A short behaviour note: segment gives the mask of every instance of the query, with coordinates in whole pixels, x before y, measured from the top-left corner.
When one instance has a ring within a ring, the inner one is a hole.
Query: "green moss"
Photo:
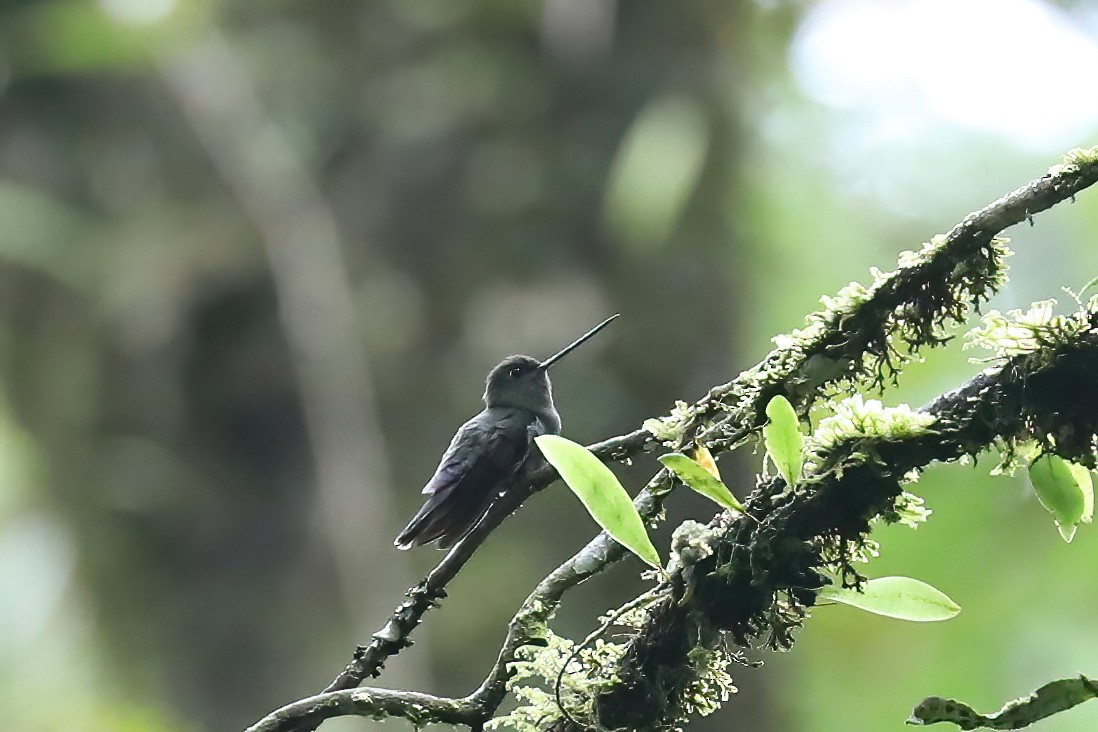
[[[652,418],[645,420],[642,427],[667,446],[678,446],[687,426],[695,416],[696,409],[682,400],[676,401],[675,406],[669,415],[658,419]]]
[[[932,511],[926,508],[922,498],[905,490],[896,500],[892,511],[882,515],[882,519],[887,523],[899,523],[914,528],[927,521]]]
[[[562,678],[560,701],[571,718],[587,726],[594,726],[594,700],[618,681],[618,669],[626,648],[624,644],[606,642],[599,639],[577,651],[575,641],[559,636],[546,627],[542,633],[543,645],[531,645],[520,647],[508,669],[511,674],[506,686],[518,703],[513,710],[486,723],[486,729],[502,729],[529,732],[546,729],[562,717],[555,690],[558,677]],[[615,616],[613,624],[635,632],[644,622],[643,609],[637,608]],[[561,676],[561,671],[566,663],[569,669]],[[608,624],[610,617],[599,619]]]
[[[718,710],[722,704],[738,691],[728,670],[729,660],[726,653],[719,649],[711,649],[697,646],[688,653],[688,664],[691,670],[690,676],[681,693],[683,721],[687,715],[707,716]]]
[[[1047,175],[1054,176],[1067,175],[1077,173],[1082,168],[1091,165],[1098,164],[1098,145],[1088,148],[1076,148],[1069,151],[1064,155],[1061,163],[1050,167]]]
[[[714,545],[718,542],[725,532],[724,528],[719,526],[711,526],[692,520],[686,520],[676,528],[672,535],[671,546],[671,559],[667,569],[670,574],[686,567],[697,564],[712,555],[714,550]]]

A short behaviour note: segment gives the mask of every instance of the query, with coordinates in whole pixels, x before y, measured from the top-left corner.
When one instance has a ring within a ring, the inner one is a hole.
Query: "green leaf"
[[[659,461],[670,470],[685,484],[700,494],[709,498],[721,506],[730,510],[743,513],[745,509],[723,482],[711,475],[702,465],[685,455],[678,453],[670,453],[660,457]]]
[[[936,696],[924,699],[913,711],[906,724],[922,726],[942,722],[953,723],[963,730],[986,728],[1001,730],[1020,729],[1098,696],[1098,685],[1081,675],[1077,678],[1056,680],[1041,687],[1033,693],[1006,703],[998,712],[986,715],[979,714],[965,703]]]
[[[572,491],[580,500],[597,523],[613,538],[651,566],[659,568],[663,565],[648,535],[641,518],[627,493],[613,473],[602,462],[583,446],[557,435],[542,435],[534,440],[550,464],[555,468]]]
[[[1056,455],[1048,453],[1033,461],[1029,469],[1029,477],[1039,501],[1051,514],[1063,539],[1069,543],[1073,538],[1078,524],[1090,521],[1093,513],[1093,491],[1089,474],[1081,465],[1073,469],[1072,464]]]
[[[872,579],[863,584],[863,592],[831,585],[821,588],[817,598],[846,604],[879,615],[917,622],[927,622],[947,620],[957,615],[962,610],[951,598],[932,586],[912,578],[896,576]]]
[[[1094,510],[1094,498],[1092,477],[1089,470],[1086,466],[1069,461],[1068,466],[1073,476],[1083,493],[1084,501],[1083,512],[1079,522],[1088,524],[1092,522]]]
[[[764,441],[768,454],[789,487],[794,487],[799,480],[803,461],[803,437],[795,410],[784,396],[779,395],[772,398],[766,407],[766,411],[769,421],[763,428]]]

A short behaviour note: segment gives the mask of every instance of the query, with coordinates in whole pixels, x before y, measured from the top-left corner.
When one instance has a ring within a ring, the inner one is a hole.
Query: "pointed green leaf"
[[[1088,678],[1081,676],[1074,678],[1057,680],[1044,685],[1032,693],[1006,703],[998,712],[986,715],[979,714],[968,705],[959,701],[935,696],[924,699],[914,710],[907,723],[911,725],[927,725],[943,722],[953,723],[963,730],[986,728],[998,730],[1012,730],[1019,729],[1066,710],[1092,698],[1098,697],[1098,686]]]
[[[543,435],[534,439],[545,457],[580,500],[594,519],[609,535],[651,566],[658,568],[662,566],[659,556],[631,499],[614,474],[602,462],[583,446],[556,435]]]
[[[1034,460],[1029,469],[1029,477],[1039,501],[1051,513],[1063,539],[1069,543],[1072,539],[1078,524],[1089,520],[1093,511],[1093,494],[1089,473],[1083,475],[1073,470],[1070,463],[1054,454],[1048,453]]]
[[[927,622],[947,620],[958,614],[962,610],[951,598],[930,585],[912,578],[896,576],[871,579],[864,584],[862,592],[833,585],[822,587],[817,598],[846,604],[879,615],[917,622]]]
[[[769,422],[763,428],[764,441],[768,455],[777,467],[788,486],[793,487],[799,482],[803,459],[803,437],[795,410],[784,396],[779,395],[772,398],[765,409]]]
[[[685,455],[678,453],[673,453],[660,456],[659,461],[669,469],[685,484],[700,494],[709,498],[723,507],[736,512],[744,512],[744,508],[723,482],[717,479],[698,463]]]

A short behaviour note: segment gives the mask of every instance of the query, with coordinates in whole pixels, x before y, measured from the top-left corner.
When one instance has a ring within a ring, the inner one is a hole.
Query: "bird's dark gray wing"
[[[395,541],[396,546],[405,549],[438,540],[440,548],[448,548],[472,528],[487,508],[496,493],[506,487],[528,455],[533,437],[545,432],[542,421],[526,410],[507,408],[494,408],[485,410],[464,424],[455,436],[432,477],[422,492],[428,496],[424,504]]]

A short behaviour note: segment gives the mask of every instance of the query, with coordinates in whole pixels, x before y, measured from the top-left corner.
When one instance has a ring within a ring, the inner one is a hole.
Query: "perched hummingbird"
[[[485,409],[462,425],[446,450],[434,474],[421,492],[429,497],[393,543],[401,550],[438,540],[439,548],[449,548],[466,535],[485,513],[495,497],[506,491],[530,454],[534,438],[544,434],[559,434],[562,420],[553,403],[548,368],[597,333],[619,315],[613,315],[545,361],[522,355],[508,356],[489,372],[483,397]]]

